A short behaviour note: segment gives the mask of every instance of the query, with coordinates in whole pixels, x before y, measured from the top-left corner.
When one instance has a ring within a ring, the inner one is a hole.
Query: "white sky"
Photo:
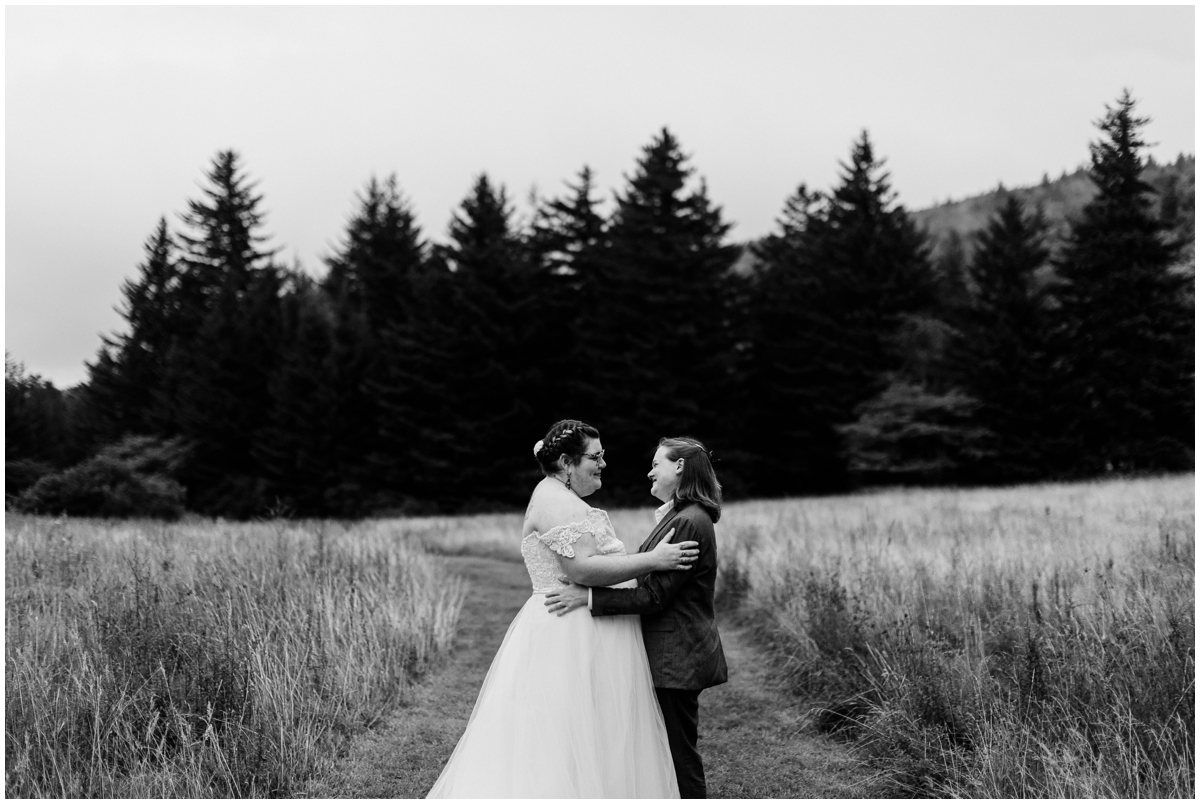
[[[1029,185],[1085,163],[1096,120],[1127,86],[1153,121],[1146,132],[1160,161],[1195,152],[1195,16],[1193,6],[939,7],[636,7],[8,7],[5,14],[5,347],[31,370],[65,387],[83,380],[104,334],[121,328],[119,283],[134,273],[156,220],[165,213],[174,228],[218,149],[235,148],[265,197],[266,227],[283,260],[320,275],[368,178],[395,173],[427,237],[443,240],[447,222],[481,171],[507,187],[522,213],[531,186],[554,196],[588,163],[606,195],[623,186],[643,148],[665,124],[676,134],[740,241],[765,235],[798,183],[828,189],[861,129],[868,129],[902,203],[915,210],[996,187]]]

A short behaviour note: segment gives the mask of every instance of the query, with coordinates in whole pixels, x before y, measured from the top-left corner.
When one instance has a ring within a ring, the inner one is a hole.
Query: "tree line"
[[[239,518],[283,511],[302,516],[356,517],[378,512],[472,511],[518,506],[537,475],[531,446],[557,418],[580,418],[600,428],[609,463],[598,504],[644,503],[649,456],[661,435],[694,434],[714,449],[730,497],[835,493],[865,484],[988,484],[1194,468],[1194,270],[1178,263],[1183,242],[1165,222],[1155,193],[1143,180],[1146,120],[1127,91],[1100,118],[1089,174],[1098,191],[1051,256],[1044,215],[1011,197],[966,247],[934,260],[930,240],[897,199],[866,131],[853,143],[836,186],[824,192],[801,185],[787,200],[772,234],[753,245],[750,271],[678,139],[665,128],[645,147],[608,213],[586,166],[556,198],[539,198],[530,220],[518,222],[508,191],[481,174],[452,217],[443,242],[427,239],[395,177],[369,180],[322,278],[285,266],[265,246],[263,203],[234,150],[216,154],[200,198],[190,201],[176,231],[162,218],[146,242],[144,261],[121,288],[127,331],[106,337],[83,385],[62,393],[9,359],[6,366],[7,482],[16,507],[53,512],[55,475],[103,457],[157,449],[190,510]]]

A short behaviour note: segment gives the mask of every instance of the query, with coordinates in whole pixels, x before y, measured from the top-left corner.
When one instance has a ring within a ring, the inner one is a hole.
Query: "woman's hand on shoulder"
[[[672,528],[649,554],[654,560],[654,571],[670,571],[690,569],[699,556],[699,543],[695,541],[687,541],[676,543],[669,542],[676,529]]]

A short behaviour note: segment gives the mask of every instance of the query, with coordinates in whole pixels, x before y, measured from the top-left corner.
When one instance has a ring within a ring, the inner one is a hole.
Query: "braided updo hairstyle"
[[[561,420],[552,426],[541,441],[535,447],[534,454],[543,473],[548,477],[561,471],[559,456],[567,455],[569,464],[577,465],[591,439],[599,438],[599,430],[581,421],[575,420]]]

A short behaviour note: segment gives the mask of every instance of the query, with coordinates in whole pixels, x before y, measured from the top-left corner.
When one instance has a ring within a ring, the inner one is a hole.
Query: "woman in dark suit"
[[[721,488],[712,466],[711,456],[700,442],[691,438],[663,438],[654,455],[650,472],[651,494],[665,503],[655,512],[658,523],[638,552],[650,551],[663,539],[698,542],[699,556],[689,571],[652,572],[637,578],[637,588],[625,589],[572,586],[547,596],[546,605],[557,615],[587,604],[593,616],[640,614],[646,651],[658,700],[664,717],[671,753],[682,798],[706,798],[706,786],[701,759],[697,748],[698,696],[703,689],[726,682],[727,669],[714,612],[714,592],[718,566],[714,526],[721,514]]]

